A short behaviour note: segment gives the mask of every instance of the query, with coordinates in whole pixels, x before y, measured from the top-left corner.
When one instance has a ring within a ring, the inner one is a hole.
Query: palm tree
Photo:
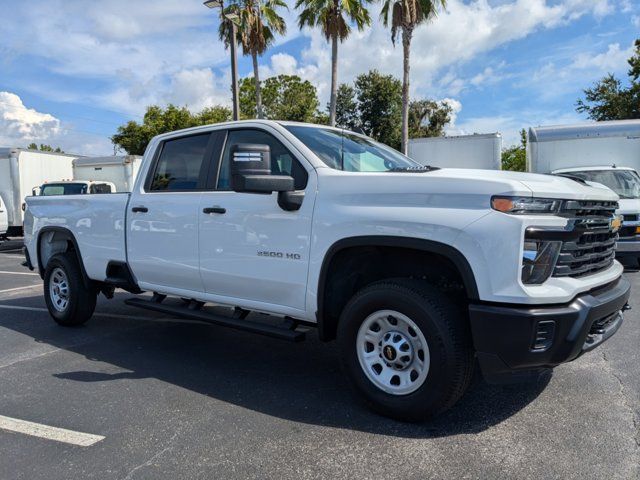
[[[331,126],[335,126],[338,82],[337,77],[338,43],[344,41],[348,36],[351,30],[349,22],[354,23],[361,32],[365,26],[370,25],[371,21],[368,10],[363,6],[370,0],[297,0],[295,7],[303,9],[299,16],[299,25],[301,29],[306,26],[320,28],[327,41],[331,41],[332,51],[332,65],[329,121]]]
[[[383,0],[383,7],[380,14],[386,27],[391,25],[391,35],[394,46],[400,29],[402,33],[403,57],[402,115],[402,134],[401,147],[403,153],[407,153],[408,135],[409,105],[410,49],[413,31],[419,24],[430,20],[436,16],[439,7],[446,8],[446,0]]]
[[[256,98],[256,110],[258,118],[263,118],[263,113],[258,59],[275,40],[275,34],[286,34],[286,24],[284,19],[278,14],[277,9],[281,7],[289,9],[285,0],[267,0],[263,2],[259,0],[241,0],[240,2],[231,4],[225,8],[223,14],[233,13],[239,16],[236,41],[242,46],[243,55],[251,55],[253,63],[254,79]],[[222,21],[219,28],[219,38],[228,46],[230,42],[231,30],[228,22]]]

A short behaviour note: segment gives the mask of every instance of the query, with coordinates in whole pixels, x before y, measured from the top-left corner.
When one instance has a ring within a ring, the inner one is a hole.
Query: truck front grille
[[[564,241],[552,276],[559,277],[581,277],[597,273],[610,267],[615,260],[615,248],[619,233],[611,231],[610,223],[615,214],[618,202],[578,201],[567,201],[563,209],[563,215],[571,218],[570,222],[574,222],[574,228],[583,232],[576,241]]]

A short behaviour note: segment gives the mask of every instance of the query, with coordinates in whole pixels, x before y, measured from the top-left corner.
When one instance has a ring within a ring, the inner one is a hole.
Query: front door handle
[[[148,208],[143,206],[132,207],[132,212],[137,213],[146,213],[148,212]]]
[[[203,209],[203,213],[208,214],[216,213],[217,214],[222,214],[226,213],[226,209],[222,207],[216,206],[212,207],[208,207]]]

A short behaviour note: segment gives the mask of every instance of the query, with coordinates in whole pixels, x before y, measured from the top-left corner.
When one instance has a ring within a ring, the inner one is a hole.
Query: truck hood
[[[472,179],[478,182],[503,182],[511,184],[514,190],[518,191],[523,195],[548,198],[579,200],[615,201],[619,199],[618,195],[608,189],[598,188],[570,179],[558,176],[520,172],[460,169],[443,169],[425,174],[450,178]]]

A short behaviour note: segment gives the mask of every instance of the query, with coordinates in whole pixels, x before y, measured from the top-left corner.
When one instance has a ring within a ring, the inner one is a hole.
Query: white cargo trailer
[[[131,155],[121,156],[85,157],[73,161],[73,179],[77,180],[97,182],[98,181],[114,183],[117,192],[131,192],[140,166],[142,157]]]
[[[457,136],[418,138],[410,139],[408,146],[408,156],[421,164],[447,168],[468,168],[501,170],[502,137],[500,133],[491,133]]]
[[[640,178],[637,172],[640,168],[640,120],[626,120],[530,128],[528,133],[527,152],[527,167],[529,171],[537,173],[550,173],[574,178],[578,180],[600,183],[614,191],[620,196],[618,214],[624,216],[617,251],[618,256],[640,257]]]
[[[0,148],[0,196],[7,212],[8,236],[21,235],[23,223],[23,206],[25,197],[32,195],[32,189],[48,181],[68,179],[72,178],[72,162],[78,155],[36,151],[17,148]]]
[[[0,239],[3,239],[5,237],[8,227],[8,220],[7,211],[1,197],[0,198]]]

